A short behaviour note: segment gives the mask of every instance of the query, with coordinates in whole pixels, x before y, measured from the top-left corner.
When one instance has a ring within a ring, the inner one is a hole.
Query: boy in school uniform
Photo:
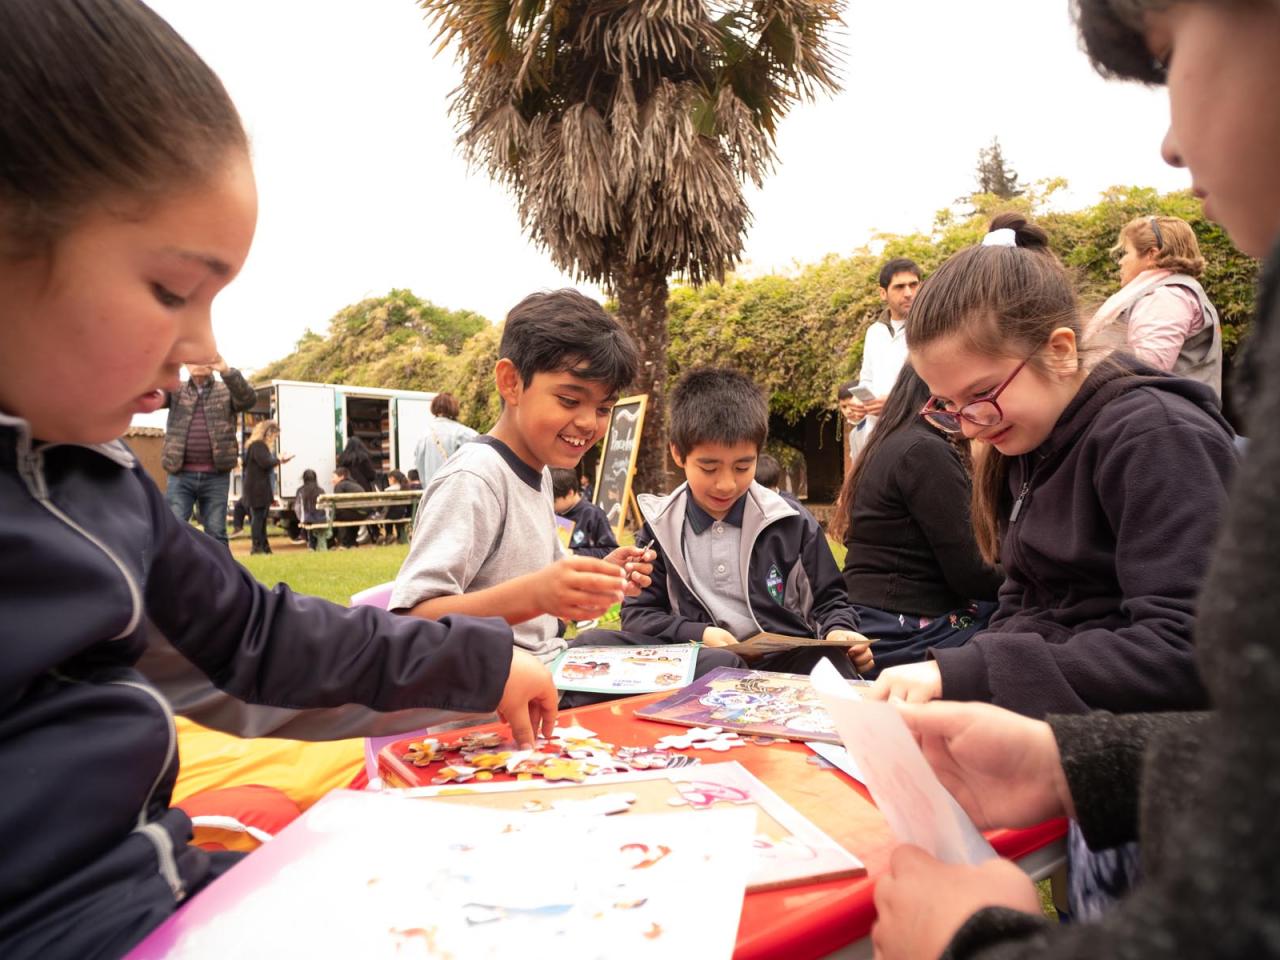
[[[854,647],[807,647],[770,654],[751,666],[764,670],[806,673],[824,656],[848,677],[874,665],[868,641],[857,632],[859,622],[821,528],[811,516],[754,481],[757,461],[767,436],[768,410],[762,391],[745,375],[730,369],[702,368],[685,374],[669,399],[671,452],[675,461],[685,472],[687,482],[665,497],[642,494],[638,500],[646,525],[637,539],[656,551],[650,584],[622,605],[623,631],[669,642],[701,642],[707,647],[733,649],[734,645],[761,631],[797,636],[858,641]]]
[[[550,467],[572,468],[603,435],[620,390],[634,378],[639,361],[632,339],[598,303],[570,289],[527,296],[507,315],[494,381],[502,400],[502,411],[492,430],[463,445],[431,478],[424,491],[412,544],[395,582],[389,605],[395,611],[436,620],[449,614],[499,616],[512,625],[516,645],[548,664],[566,647],[558,622],[596,619],[626,595],[647,586],[651,566],[641,548],[616,548],[605,557],[567,556],[556,533]]]
[[[572,469],[556,468],[551,471],[555,513],[573,522],[575,526],[570,537],[569,548],[575,556],[606,557],[619,547],[604,511],[580,495],[577,474]]]

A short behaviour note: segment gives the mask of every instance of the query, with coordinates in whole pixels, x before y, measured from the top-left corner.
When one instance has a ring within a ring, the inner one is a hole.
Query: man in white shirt
[[[853,457],[865,442],[907,357],[905,325],[910,308],[921,282],[921,271],[917,264],[907,258],[895,258],[884,264],[879,275],[879,292],[886,309],[868,329],[865,336],[859,384],[871,391],[875,398],[860,402],[855,395],[851,401],[842,401],[841,408],[851,422],[858,424],[862,442],[849,444]]]

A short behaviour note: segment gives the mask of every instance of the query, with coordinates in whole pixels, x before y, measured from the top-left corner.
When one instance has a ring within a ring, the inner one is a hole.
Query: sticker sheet
[[[701,727],[716,726],[726,730],[798,740],[814,740],[837,744],[841,741],[827,709],[813,689],[808,676],[720,667],[714,670],[670,697],[636,710],[635,716],[681,725]]]
[[[755,861],[745,887],[751,892],[858,875],[866,871],[860,860],[837,843],[737,762],[730,761],[677,768],[607,776],[589,784],[573,785],[544,782],[498,782],[410,789],[406,795],[448,804],[537,813],[549,820],[557,817],[686,814],[738,807],[756,814]]]
[[[558,690],[626,695],[659,692],[681,688],[690,682],[694,673],[699,644],[660,644],[648,647],[626,646],[588,646],[567,648],[551,665],[554,682]]]
[[[823,660],[811,671],[812,684],[823,700],[874,801],[899,841],[916,845],[943,862],[977,864],[997,856],[993,849],[933,772],[902,717],[891,704],[881,701],[864,701],[851,690],[829,662]]]
[[[385,958],[502,958],[546,956],[581,958],[729,958],[733,952],[756,821],[751,811],[728,809],[696,817],[584,817],[567,833],[563,820],[492,810],[463,809],[380,794],[336,791],[214,884],[154,932],[130,955],[134,958],[276,958],[290,956]]]

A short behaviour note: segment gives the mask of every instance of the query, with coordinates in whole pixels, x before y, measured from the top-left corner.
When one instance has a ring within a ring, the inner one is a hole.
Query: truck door
[[[313,469],[321,486],[329,490],[336,461],[335,392],[332,386],[320,384],[282,383],[276,385],[277,393],[276,417],[280,429],[279,452],[294,458],[281,466],[278,495],[282,503],[287,504],[302,483],[301,477],[304,470]]]
[[[417,466],[412,457],[417,444],[426,431],[426,424],[431,419],[430,406],[432,398],[398,397],[393,399],[392,406],[393,461],[394,467],[407,474],[409,470]]]

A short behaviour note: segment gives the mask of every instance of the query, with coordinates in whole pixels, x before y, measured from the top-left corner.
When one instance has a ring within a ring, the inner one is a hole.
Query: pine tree
[[[1024,193],[1024,187],[1020,184],[1018,176],[1005,159],[998,137],[993,137],[991,144],[979,150],[977,169],[978,192],[992,194],[1003,199],[1010,199]]]

